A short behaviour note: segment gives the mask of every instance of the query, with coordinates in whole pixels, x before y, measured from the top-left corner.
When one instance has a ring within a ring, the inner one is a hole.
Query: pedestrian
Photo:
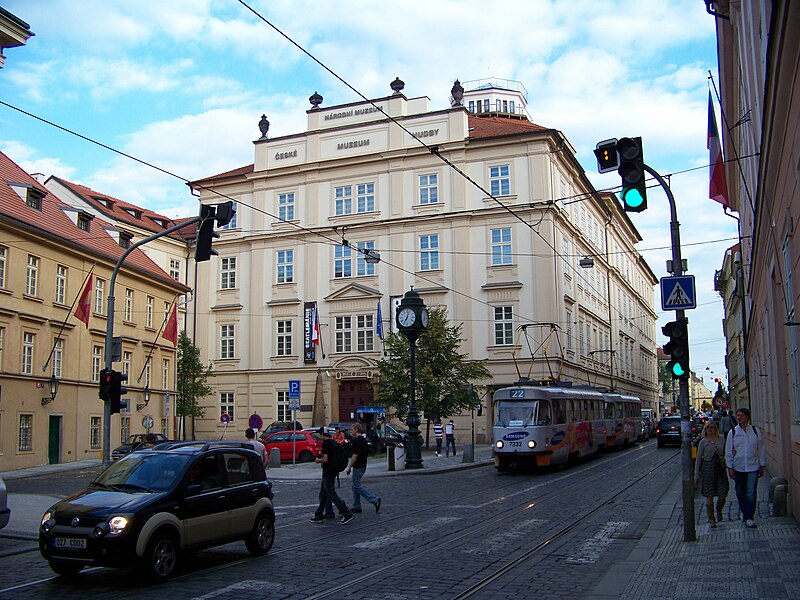
[[[335,431],[333,437],[334,441],[340,445],[345,444],[346,440],[345,434],[341,431],[340,427],[335,427]]]
[[[722,434],[723,438],[727,438],[728,433],[737,425],[735,416],[725,411],[721,417],[720,422],[720,433]]]
[[[736,412],[737,425],[728,436],[726,442],[726,461],[729,477],[734,480],[735,491],[745,527],[756,527],[754,516],[756,507],[758,479],[764,475],[766,460],[765,449],[761,435],[755,427],[750,424],[750,410],[746,408],[739,408]]]
[[[445,427],[445,431],[446,443],[445,452],[446,456],[449,456],[449,450],[452,444],[453,455],[456,456],[456,450],[454,432],[454,423],[452,419],[450,419]]]
[[[441,422],[441,420],[437,418],[433,428],[434,428],[434,433],[436,444],[436,449],[435,454],[438,458],[441,455],[443,438],[444,434],[444,426]]]
[[[264,444],[259,441],[255,439],[255,431],[251,428],[247,428],[245,432],[245,436],[248,441],[252,444],[255,450],[261,458],[265,471],[267,470],[268,466],[268,458]]]
[[[340,512],[340,524],[348,524],[354,517],[344,501],[336,494],[335,481],[339,473],[335,464],[335,458],[339,455],[340,449],[327,430],[322,426],[318,432],[323,438],[322,450],[319,456],[315,458],[315,462],[322,465],[322,477],[319,495],[319,503],[311,522],[318,523],[324,522],[324,514],[326,503],[330,499]]]
[[[352,480],[353,506],[350,512],[357,513],[362,513],[361,500],[362,495],[369,502],[374,505],[376,513],[379,512],[381,505],[381,498],[363,486],[362,481],[367,466],[368,448],[368,444],[366,438],[364,437],[362,427],[360,423],[354,423],[352,427],[352,436],[353,434],[352,447],[353,453],[349,460],[346,470],[346,474],[350,475],[352,470]]]
[[[695,486],[700,482],[700,494],[706,498],[706,505],[710,528],[717,528],[717,522],[723,522],[723,510],[729,489],[726,470],[725,455],[725,440],[719,435],[718,424],[714,421],[708,421],[703,429],[697,452],[697,458],[695,462],[694,477]],[[715,516],[714,497],[717,499]]]

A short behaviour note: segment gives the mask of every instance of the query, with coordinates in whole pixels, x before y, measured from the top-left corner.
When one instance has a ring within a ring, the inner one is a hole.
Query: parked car
[[[276,432],[293,430],[300,431],[304,429],[300,422],[284,421],[274,421],[264,429],[259,438],[263,441],[268,436]]]
[[[161,434],[149,433],[135,434],[129,436],[122,445],[116,448],[112,452],[112,460],[117,460],[140,448],[145,448],[152,447],[163,442],[170,441],[167,437]]]
[[[8,524],[10,517],[10,508],[8,508],[7,495],[7,491],[6,486],[2,478],[0,478],[0,529],[4,528]]]
[[[322,439],[319,433],[311,431],[283,431],[274,433],[261,440],[269,454],[273,448],[279,449],[281,462],[290,462],[294,459],[298,462],[311,462],[318,456],[322,449]]]
[[[656,429],[657,445],[660,449],[668,444],[681,445],[681,416],[671,416],[660,419]]]
[[[75,575],[88,565],[125,568],[137,564],[149,580],[166,581],[174,572],[177,564],[187,552],[241,540],[253,555],[264,555],[271,549],[275,533],[272,485],[266,480],[262,461],[249,442],[164,442],[156,448],[141,449],[113,463],[82,491],[56,503],[43,514],[39,531],[39,549],[53,571],[61,575]]]
[[[383,425],[382,438],[384,444],[396,444],[400,443],[407,444],[408,440],[408,431],[398,429],[394,426],[387,423]]]

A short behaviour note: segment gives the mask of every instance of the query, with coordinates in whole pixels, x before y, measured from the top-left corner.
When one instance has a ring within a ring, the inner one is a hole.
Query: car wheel
[[[267,554],[273,545],[275,534],[274,518],[266,511],[262,511],[258,516],[252,529],[245,540],[246,547],[251,554],[258,556]]]
[[[51,560],[49,563],[50,569],[58,575],[68,577],[76,575],[83,569],[83,565],[65,561]]]
[[[315,459],[313,453],[307,450],[303,450],[299,455],[298,458],[301,463],[306,463],[311,462]]]
[[[147,545],[142,561],[142,567],[145,575],[150,581],[160,582],[168,580],[174,571],[177,563],[177,543],[173,535],[165,533],[156,533],[150,540]]]

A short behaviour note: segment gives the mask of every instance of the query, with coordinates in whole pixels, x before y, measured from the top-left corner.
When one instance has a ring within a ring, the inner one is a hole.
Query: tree
[[[200,362],[200,351],[193,343],[185,331],[180,331],[178,346],[178,359],[176,389],[177,394],[176,403],[176,416],[181,418],[182,425],[185,424],[185,417],[203,417],[204,409],[198,405],[197,399],[212,393],[212,388],[206,383],[212,372],[211,363],[206,367]],[[185,427],[182,427],[184,434],[185,440]]]
[[[484,361],[472,361],[458,351],[461,344],[461,325],[449,326],[445,309],[435,308],[429,310],[429,325],[427,331],[418,338],[416,354],[416,397],[418,410],[430,420],[431,416],[446,417],[474,408],[476,395],[466,388],[475,381],[491,379],[492,375],[486,367]],[[376,399],[381,406],[385,406],[390,413],[405,421],[408,412],[410,372],[410,347],[406,336],[390,333],[385,342],[385,349],[388,357],[378,361],[380,380]]]

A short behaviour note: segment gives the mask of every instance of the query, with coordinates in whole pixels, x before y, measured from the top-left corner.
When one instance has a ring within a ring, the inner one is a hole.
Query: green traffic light
[[[686,373],[682,367],[681,364],[676,362],[676,363],[672,365],[672,372],[674,377],[682,377],[686,375]]]
[[[635,188],[627,188],[622,191],[622,197],[623,203],[627,206],[634,208],[638,208],[643,204],[644,200],[639,190]]]

